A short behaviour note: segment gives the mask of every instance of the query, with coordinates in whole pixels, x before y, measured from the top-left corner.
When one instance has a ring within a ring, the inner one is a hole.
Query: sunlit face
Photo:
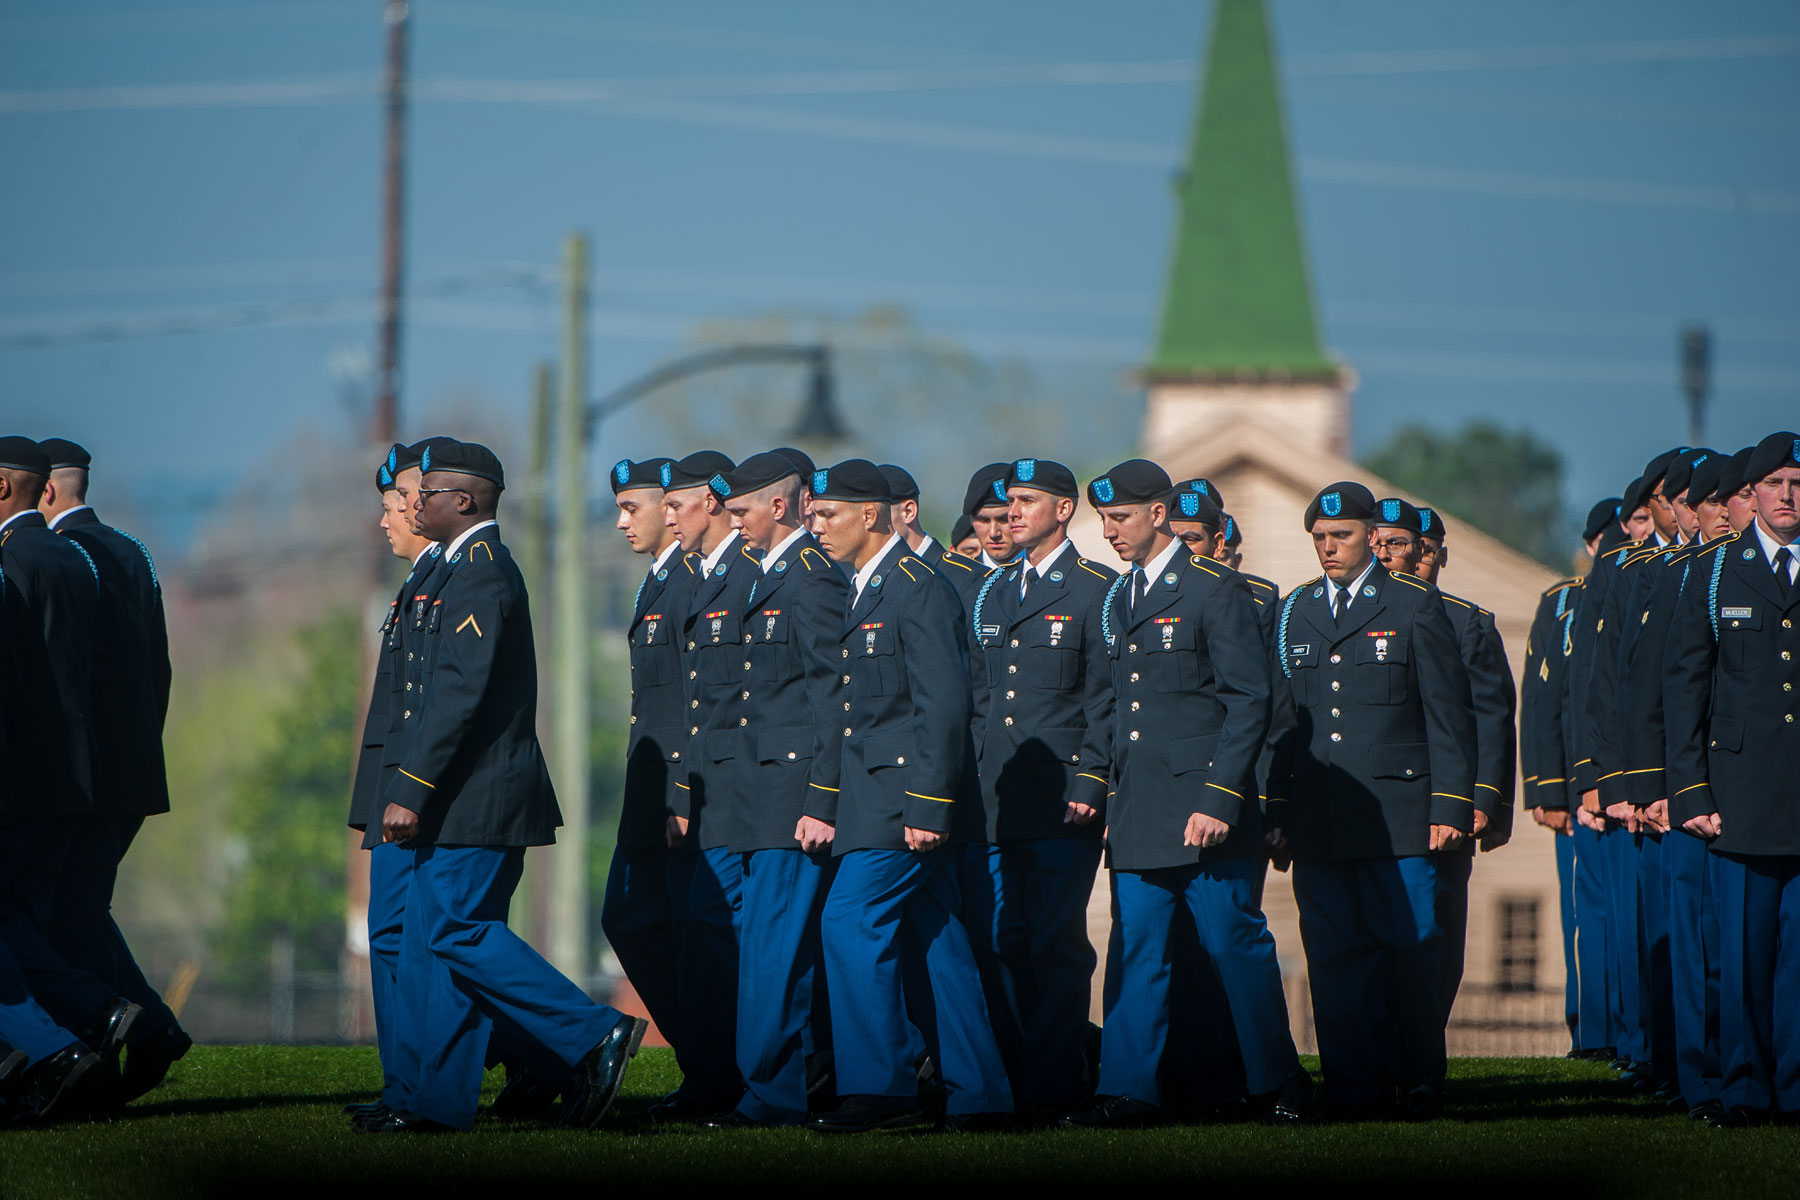
[[[1425,536],[1420,538],[1418,559],[1412,573],[1418,578],[1426,582],[1435,584],[1439,574],[1447,562],[1448,552],[1446,546],[1440,539]]]
[[[1754,485],[1747,484],[1727,499],[1726,506],[1731,529],[1736,533],[1749,527],[1756,514],[1756,499]]]
[[[1369,562],[1372,555],[1373,529],[1368,522],[1357,520],[1334,520],[1322,518],[1312,526],[1311,535],[1322,570],[1334,582],[1347,583],[1355,579]]]
[[[1767,529],[1779,538],[1791,538],[1800,531],[1800,466],[1781,468],[1753,484],[1758,518]]]
[[[1712,541],[1728,535],[1731,531],[1730,516],[1728,505],[1715,497],[1704,500],[1694,509],[1696,516],[1699,536],[1706,541]]]
[[[1225,562],[1224,532],[1211,532],[1205,523],[1176,520],[1170,520],[1169,525],[1170,532],[1183,544],[1186,553],[1215,561]]]
[[[732,527],[740,531],[750,546],[763,552],[772,549],[783,532],[779,523],[786,510],[786,498],[766,489],[746,496],[728,498],[723,505],[730,515]]]
[[[398,539],[410,540],[417,535],[412,534],[410,517],[405,499],[394,488],[381,492],[381,516],[378,525],[384,532],[394,554],[401,557],[409,557]]]
[[[1659,482],[1648,499],[1647,504],[1654,529],[1663,539],[1673,539],[1677,528],[1673,505],[1663,492],[1663,485]]]
[[[971,533],[953,547],[955,552],[967,558],[975,558],[981,553],[981,544],[977,534]]]
[[[1421,543],[1419,538],[1408,530],[1391,526],[1377,526],[1374,531],[1373,545],[1375,556],[1390,572],[1401,574],[1412,574],[1418,564],[1421,556]]]
[[[1624,527],[1628,537],[1634,541],[1642,541],[1650,536],[1654,528],[1650,507],[1646,505],[1635,510],[1624,522]]]
[[[420,487],[422,472],[418,466],[405,468],[396,475],[394,492],[401,498],[402,510],[408,530],[416,536],[423,536],[418,526],[414,502]]]
[[[634,488],[619,492],[615,498],[619,515],[614,526],[624,534],[634,554],[658,553],[667,546],[671,533],[666,521],[662,491],[658,488]]]
[[[1052,535],[1072,517],[1075,503],[1072,499],[1061,497],[1033,488],[1016,486],[1008,489],[1009,505],[1006,513],[1011,543],[1031,551]]]
[[[1009,562],[1016,552],[1010,529],[1010,508],[989,507],[978,511],[970,517],[980,544],[980,550],[996,562]]]
[[[707,487],[690,487],[663,493],[664,521],[684,546],[691,550],[711,549],[707,545],[707,536],[713,516],[719,511],[716,499]]]
[[[825,553],[835,561],[855,565],[872,539],[876,512],[876,505],[835,500],[815,500],[813,504],[813,531]]]
[[[1689,502],[1689,493],[1684,491],[1671,502],[1676,526],[1683,538],[1692,540],[1698,530],[1699,524],[1697,515]]]
[[[1159,528],[1166,526],[1167,505],[1157,502],[1110,506],[1099,509],[1103,535],[1120,558],[1135,565],[1141,565],[1153,557]]]

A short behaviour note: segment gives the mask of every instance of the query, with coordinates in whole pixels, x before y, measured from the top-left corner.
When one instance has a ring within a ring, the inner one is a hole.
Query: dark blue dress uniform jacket
[[[28,510],[0,531],[0,567],[7,579],[4,619],[8,626],[7,658],[0,666],[4,679],[5,763],[9,786],[7,820],[21,820],[72,816],[92,812],[95,800],[94,643],[100,604],[99,570],[81,546],[50,531],[41,513]]]
[[[382,843],[381,810],[377,797],[386,775],[400,762],[400,741],[411,719],[401,715],[406,705],[396,707],[397,693],[402,693],[406,677],[404,662],[406,650],[402,640],[416,587],[435,569],[441,550],[433,543],[421,555],[399,587],[380,628],[373,685],[355,772],[347,825],[365,832],[364,849]],[[384,758],[390,736],[395,739],[393,756]]]
[[[821,552],[815,539],[806,533],[763,573],[758,566],[747,572],[752,582],[744,609],[741,685],[728,702],[725,727],[712,735],[713,762],[708,783],[731,796],[730,850],[798,849],[794,829],[817,795],[829,804],[838,793],[847,683],[840,650],[850,588],[841,571]]]
[[[715,767],[735,757],[746,720],[737,703],[747,655],[745,609],[761,571],[759,558],[736,532],[709,573],[697,575],[682,626],[689,739],[674,801],[674,813],[695,823],[688,833],[702,850],[724,848],[732,844],[738,803],[727,785],[715,791],[709,787]],[[695,571],[704,572],[704,562],[696,559]]]
[[[994,843],[1064,837],[1099,841],[1105,824],[1101,818],[1084,825],[1063,822],[1067,803],[1083,803],[1104,812],[1109,780],[1113,682],[1104,632],[1104,602],[1117,573],[1070,552],[1062,553],[1021,604],[1019,597],[1020,564],[993,572],[984,583],[971,612],[970,627],[979,649],[974,668],[977,689],[986,695],[978,705],[975,732],[987,840]]]
[[[1655,573],[1665,554],[1677,549],[1648,542],[1635,547],[1618,565],[1607,585],[1596,626],[1586,712],[1589,751],[1603,807],[1629,799],[1626,780],[1626,699],[1622,693],[1621,665],[1627,630],[1636,630],[1646,616],[1639,605],[1648,602],[1649,592],[1643,581]]]
[[[1490,830],[1510,833],[1513,827],[1514,794],[1517,780],[1517,694],[1503,642],[1491,613],[1466,600],[1440,592],[1455,634],[1464,667],[1468,675],[1476,736],[1474,760],[1475,772],[1474,807],[1488,818]]]
[[[1598,787],[1599,764],[1604,752],[1597,754],[1594,742],[1594,723],[1590,718],[1590,700],[1593,689],[1597,644],[1604,629],[1604,610],[1608,593],[1622,563],[1641,547],[1639,543],[1628,542],[1600,554],[1584,581],[1571,634],[1572,652],[1568,692],[1565,704],[1565,728],[1572,765],[1573,786],[1577,796]]]
[[[972,705],[966,628],[954,587],[900,543],[883,553],[860,599],[855,600],[841,627],[838,649],[840,668],[846,676],[842,736],[840,792],[835,796],[812,788],[809,815],[836,822],[835,855],[862,849],[904,850],[906,826],[945,833],[955,842],[982,836],[980,826],[957,810],[975,810],[958,799],[977,792],[971,731]]]
[[[682,651],[683,625],[689,610],[699,564],[699,555],[677,551],[658,572],[647,574],[636,595],[628,632],[632,693],[624,785],[618,832],[619,846],[639,848],[665,846],[667,818],[673,809],[690,726]]]
[[[1260,577],[1239,572],[1239,576],[1249,585],[1266,656],[1273,656],[1276,642],[1276,625],[1282,599],[1281,593],[1273,582]],[[1257,765],[1256,784],[1259,801],[1265,808],[1270,797],[1269,786],[1276,748],[1288,737],[1292,729],[1293,715],[1291,706],[1284,704],[1272,704],[1270,730]]]
[[[941,576],[953,586],[965,615],[972,612],[976,599],[990,571],[980,561],[968,558],[944,546],[934,539],[933,543],[921,557]]]
[[[1472,830],[1475,764],[1469,751],[1477,742],[1466,669],[1437,589],[1406,575],[1393,575],[1377,563],[1364,583],[1375,595],[1357,594],[1340,629],[1330,614],[1328,589],[1322,576],[1296,589],[1286,598],[1278,624],[1276,665],[1287,687],[1277,686],[1278,697],[1294,707],[1295,729],[1289,744],[1277,753],[1276,775],[1287,783],[1271,782],[1271,794],[1281,791],[1288,803],[1271,807],[1270,822],[1285,827],[1294,859],[1333,860],[1427,855],[1431,824],[1444,824],[1468,833]]]
[[[1575,604],[1580,595],[1580,579],[1561,580],[1542,594],[1528,637],[1520,693],[1520,755],[1524,778],[1524,807],[1568,811],[1573,797],[1564,729],[1563,713]]]
[[[1691,557],[1702,547],[1693,544],[1664,549],[1637,571],[1627,611],[1639,614],[1635,621],[1627,619],[1618,652],[1617,681],[1620,709],[1620,748],[1624,799],[1641,808],[1667,798],[1665,767],[1665,713],[1663,699],[1664,654],[1668,633]]]
[[[100,620],[95,652],[97,686],[93,713],[96,741],[101,750],[96,763],[96,801],[101,810],[116,814],[149,816],[170,811],[161,733],[169,704],[171,673],[162,592],[148,549],[134,537],[103,523],[90,506],[67,513],[57,524],[56,532],[81,545],[98,568],[100,580]]]
[[[1718,812],[1724,831],[1711,848],[1732,855],[1800,855],[1800,787],[1796,783],[1795,764],[1800,761],[1800,585],[1783,590],[1755,532],[1748,531],[1707,545],[1693,557],[1668,636],[1664,688],[1671,823],[1679,825],[1696,816]]]
[[[416,845],[530,846],[552,844],[561,819],[537,736],[537,669],[528,598],[523,578],[494,526],[478,531],[454,554],[442,554],[434,575],[419,657],[407,665],[416,669],[409,727],[399,765],[386,776],[379,803],[396,803],[421,815]]]
[[[1228,568],[1204,558],[1177,554],[1134,609],[1129,602],[1131,573],[1121,576],[1108,592],[1104,633],[1111,661],[1114,704],[1112,728],[1113,792],[1107,812],[1109,864],[1115,870],[1144,871],[1257,853],[1263,828],[1256,792],[1256,766],[1268,732],[1271,701],[1269,667],[1248,585]],[[1182,844],[1187,820],[1198,812],[1232,826],[1224,844],[1207,849]]]

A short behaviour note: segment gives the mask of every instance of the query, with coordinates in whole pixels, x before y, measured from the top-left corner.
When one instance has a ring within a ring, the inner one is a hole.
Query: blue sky
[[[405,425],[415,435],[460,404],[522,414],[529,366],[557,348],[556,260],[566,232],[588,231],[596,260],[593,384],[598,391],[680,351],[698,320],[788,308],[839,314],[900,302],[926,330],[1043,371],[1118,371],[1141,361],[1153,335],[1173,212],[1169,185],[1188,132],[1209,5],[1167,2],[662,3],[415,3],[408,251],[414,301],[405,343]],[[1565,448],[1573,507],[1618,487],[1686,428],[1674,372],[1676,326],[1690,317],[1712,323],[1717,371],[1708,441],[1727,451],[1800,417],[1800,6],[1781,3],[1273,0],[1274,21],[1320,316],[1329,346],[1359,371],[1355,445],[1367,450],[1407,419],[1451,427],[1478,415],[1532,428]],[[380,0],[107,5],[13,0],[0,10],[0,152],[8,166],[0,239],[0,427],[85,441],[122,487],[181,489],[229,479],[303,428],[352,429],[341,373],[371,343],[379,169]],[[177,319],[196,321],[205,332],[126,337]],[[595,457],[642,452],[624,426]]]

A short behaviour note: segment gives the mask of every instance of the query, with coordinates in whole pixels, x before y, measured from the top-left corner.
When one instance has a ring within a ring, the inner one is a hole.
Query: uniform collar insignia
[[[774,568],[776,572],[784,572],[787,568],[787,563],[785,559],[777,562]]]
[[[1373,597],[1376,593],[1376,588],[1372,585],[1365,585],[1361,592],[1364,597]]]
[[[1059,582],[1064,578],[1063,573],[1059,570],[1052,571],[1048,577],[1051,582]]]

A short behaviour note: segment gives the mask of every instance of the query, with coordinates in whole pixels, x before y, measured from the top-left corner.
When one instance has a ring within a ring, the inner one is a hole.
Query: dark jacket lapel
[[[845,634],[855,629],[881,602],[888,579],[899,559],[911,553],[903,539],[881,557],[860,597],[852,605],[846,625]]]
[[[1378,618],[1385,608],[1385,595],[1387,587],[1392,586],[1389,572],[1378,563],[1359,587],[1348,609],[1344,622],[1332,635],[1332,645],[1340,642],[1365,629]],[[1370,589],[1374,591],[1373,595],[1368,594]]]
[[[1171,606],[1179,598],[1182,576],[1192,569],[1184,555],[1177,553],[1161,573],[1149,581],[1146,594],[1131,612],[1127,629],[1134,630],[1152,617]],[[1126,590],[1131,590],[1128,583]]]
[[[1061,555],[1049,570],[1059,577],[1053,580],[1048,574],[1042,575],[1033,583],[1022,605],[1017,601],[1018,584],[1016,580],[1006,584],[1014,601],[1010,625],[1014,626],[1054,607],[1059,612],[1064,611],[1068,598],[1067,571],[1059,564],[1073,558],[1072,554]]]
[[[1765,553],[1760,539],[1753,528],[1746,530],[1736,543],[1720,551],[1729,556],[1728,567],[1752,589],[1769,601],[1777,611],[1785,611],[1800,594],[1800,585],[1785,592],[1775,576],[1773,562]],[[1751,557],[1745,558],[1745,550],[1753,551]],[[1800,544],[1796,544],[1795,553],[1800,553]]]

